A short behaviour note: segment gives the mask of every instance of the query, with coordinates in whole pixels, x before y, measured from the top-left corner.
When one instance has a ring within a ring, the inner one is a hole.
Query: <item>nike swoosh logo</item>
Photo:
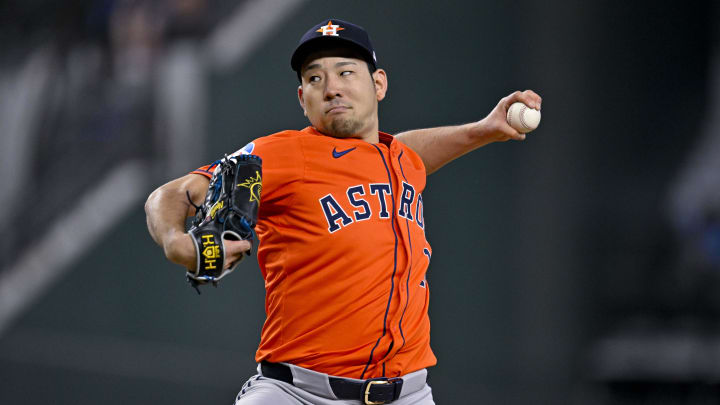
[[[356,147],[351,148],[343,151],[338,152],[335,147],[332,152],[333,157],[337,159],[350,152],[356,149]]]

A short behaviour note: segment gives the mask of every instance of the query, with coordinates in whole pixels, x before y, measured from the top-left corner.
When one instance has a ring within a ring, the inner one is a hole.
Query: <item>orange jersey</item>
[[[425,167],[417,154],[388,134],[380,133],[380,143],[371,144],[358,139],[340,139],[322,135],[311,126],[300,131],[285,131],[257,139],[239,151],[260,156],[263,162],[262,192],[256,230],[259,240],[257,257],[265,282],[267,315],[255,361],[286,362],[327,374],[352,378],[396,377],[436,364],[436,359],[430,348],[429,289],[425,276],[432,251],[425,238],[422,195],[426,182]],[[193,172],[209,177],[212,167],[206,166]]]

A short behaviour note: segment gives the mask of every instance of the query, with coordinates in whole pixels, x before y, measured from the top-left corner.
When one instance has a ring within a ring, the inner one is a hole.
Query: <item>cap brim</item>
[[[316,37],[305,42],[296,49],[291,58],[291,68],[299,74],[305,60],[309,54],[324,48],[328,48],[339,45],[344,46],[350,45],[352,48],[357,50],[365,58],[362,58],[376,67],[376,65],[372,55],[362,44],[347,38],[339,37]]]

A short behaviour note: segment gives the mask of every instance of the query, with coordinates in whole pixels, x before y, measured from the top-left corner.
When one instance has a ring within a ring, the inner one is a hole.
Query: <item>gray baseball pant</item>
[[[258,365],[258,374],[251,377],[243,386],[236,399],[235,405],[358,405],[364,402],[360,400],[338,400],[330,387],[328,375],[289,364],[287,364],[291,369],[293,377],[293,384],[262,376],[262,369]],[[403,384],[400,396],[392,405],[434,405],[431,389],[426,382],[427,370],[423,369],[403,376]],[[349,379],[358,382],[362,382],[362,380]]]

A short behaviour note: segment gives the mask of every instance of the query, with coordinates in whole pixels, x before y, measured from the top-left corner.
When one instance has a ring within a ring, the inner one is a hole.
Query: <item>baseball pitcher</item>
[[[433,404],[432,391],[426,382],[427,368],[437,363],[430,345],[429,286],[425,276],[433,254],[427,239],[423,199],[427,175],[463,154],[491,142],[525,139],[525,135],[510,127],[505,119],[509,105],[517,101],[539,110],[541,98],[532,91],[516,92],[502,99],[486,118],[469,124],[411,131],[395,136],[379,131],[378,108],[388,89],[387,73],[378,67],[378,60],[367,32],[361,26],[333,18],[313,26],[302,36],[290,62],[299,80],[297,99],[311,126],[257,138],[234,153],[164,185],[151,194],[146,204],[149,231],[171,261],[183,266],[192,285],[215,284],[256,244],[258,261],[266,287],[266,318],[256,356],[258,371],[242,387],[235,404]],[[183,227],[187,215],[197,217],[189,231]]]

